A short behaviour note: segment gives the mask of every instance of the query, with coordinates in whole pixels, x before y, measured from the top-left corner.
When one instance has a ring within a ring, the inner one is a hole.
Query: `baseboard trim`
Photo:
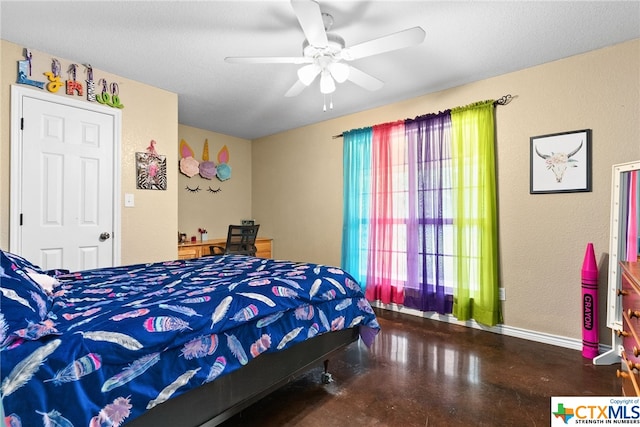
[[[473,320],[467,321],[460,321],[451,315],[444,315],[433,312],[423,312],[395,304],[385,304],[378,301],[370,302],[373,307],[428,319],[440,321],[509,336],[561,347],[575,350],[582,351],[582,341],[577,339],[556,335],[535,331],[504,325],[498,325],[490,327],[480,324]],[[611,346],[599,344],[600,355],[611,350]]]

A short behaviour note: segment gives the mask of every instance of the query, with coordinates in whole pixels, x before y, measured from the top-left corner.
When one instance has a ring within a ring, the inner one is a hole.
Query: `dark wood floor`
[[[620,383],[615,374],[617,366],[596,366],[581,356],[581,352],[431,320],[385,311],[377,311],[382,330],[369,350],[360,342],[352,344],[330,361],[329,368],[335,382],[325,385],[320,382],[323,367],[316,368],[225,422],[222,426],[279,426],[321,427],[390,426],[549,426],[551,418],[550,396],[620,396]]]

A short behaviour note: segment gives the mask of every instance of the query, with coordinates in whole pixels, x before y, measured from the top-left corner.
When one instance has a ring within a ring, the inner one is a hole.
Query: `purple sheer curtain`
[[[405,133],[409,147],[408,153],[409,173],[409,215],[407,223],[407,251],[408,261],[404,305],[410,308],[447,314],[452,312],[453,296],[452,283],[445,276],[445,270],[453,271],[453,258],[451,164],[450,144],[451,140],[451,121],[450,110],[441,113],[422,116],[405,122]]]

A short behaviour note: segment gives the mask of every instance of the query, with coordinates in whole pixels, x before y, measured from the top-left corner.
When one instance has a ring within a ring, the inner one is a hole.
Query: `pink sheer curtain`
[[[404,284],[406,280],[407,261],[406,256],[406,221],[408,208],[407,147],[405,140],[404,120],[396,122],[373,126],[371,155],[372,159],[370,222],[368,252],[368,266],[366,296],[368,300],[379,300],[384,303],[404,304]]]
[[[638,202],[638,171],[629,172],[628,199],[629,203],[628,208],[627,236],[626,261],[635,262],[638,260],[638,214],[637,210]]]

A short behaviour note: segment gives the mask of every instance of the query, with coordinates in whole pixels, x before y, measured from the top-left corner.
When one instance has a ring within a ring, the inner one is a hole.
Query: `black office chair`
[[[259,227],[259,225],[229,225],[227,239],[225,246],[211,245],[210,248],[210,255],[214,255],[237,254],[255,256],[257,250],[255,243]]]

